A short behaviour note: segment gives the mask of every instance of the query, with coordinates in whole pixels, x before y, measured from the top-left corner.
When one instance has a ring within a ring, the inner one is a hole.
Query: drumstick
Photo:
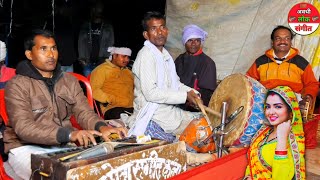
[[[208,112],[220,118],[221,118],[221,113],[212,109],[208,107],[203,105],[200,100],[201,99],[196,99],[197,104],[201,111],[206,117],[207,115],[206,111],[207,112]]]
[[[204,116],[207,116],[207,114],[205,110],[204,106],[201,101],[201,100],[197,98],[195,99],[197,104]]]
[[[221,118],[221,113],[210,108],[206,106],[203,106],[205,110],[211,114],[212,114],[220,118]]]

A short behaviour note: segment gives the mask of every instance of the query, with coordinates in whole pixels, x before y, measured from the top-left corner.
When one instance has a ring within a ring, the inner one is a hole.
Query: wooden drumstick
[[[201,100],[197,98],[195,99],[197,104],[197,105],[200,109],[204,116],[207,116],[207,114],[205,110],[204,106],[201,101]]]
[[[214,115],[220,118],[221,118],[221,113],[210,108],[206,106],[205,106],[201,103],[200,99],[196,99],[197,104],[201,111],[206,117],[207,115],[206,111],[207,112],[209,112],[209,113]]]
[[[204,108],[207,112],[216,116],[220,118],[221,118],[221,113],[210,108],[206,106],[204,106]]]

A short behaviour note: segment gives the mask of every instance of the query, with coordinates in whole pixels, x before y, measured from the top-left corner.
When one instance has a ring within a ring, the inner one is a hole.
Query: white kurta
[[[178,77],[175,72],[176,78],[169,77],[171,73],[168,67],[169,63],[170,55],[166,49],[163,49],[162,53],[164,62],[164,89],[160,89],[157,85],[157,77],[156,58],[145,45],[139,52],[133,66],[134,82],[134,111],[133,115],[129,119],[129,127],[131,127],[135,120],[135,118],[141,108],[148,102],[158,103],[159,105],[152,117],[152,120],[159,124],[163,128],[165,132],[172,133],[181,133],[184,127],[179,127],[182,121],[187,121],[189,122],[193,119],[197,117],[199,113],[194,113],[183,110],[176,106],[178,104],[185,104],[187,97],[187,92],[191,90],[191,88],[183,84],[179,81],[179,77]],[[178,86],[178,91],[170,88],[171,84],[171,79],[176,79]],[[189,123],[182,123],[186,126]]]

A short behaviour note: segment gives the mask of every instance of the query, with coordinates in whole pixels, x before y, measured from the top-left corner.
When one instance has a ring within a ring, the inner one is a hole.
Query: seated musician
[[[183,110],[175,105],[180,104],[184,104],[188,99],[191,103],[196,104],[196,99],[201,100],[200,98],[193,89],[181,83],[176,73],[174,61],[169,53],[164,47],[167,39],[168,33],[164,16],[158,12],[147,12],[142,22],[143,28],[143,35],[146,40],[144,43],[144,47],[140,50],[133,65],[134,83],[134,92],[135,96],[134,103],[134,114],[128,118],[128,124],[130,128],[129,135],[133,134],[139,136],[144,134],[156,138],[162,139],[171,142],[175,140],[177,134],[181,134],[187,126],[199,113],[195,113]]]
[[[103,114],[105,119],[120,119],[120,114],[126,112],[133,113],[133,76],[131,71],[126,67],[129,62],[129,58],[131,55],[131,51],[129,48],[121,47],[122,48],[114,47],[109,47],[108,50],[111,55],[104,63],[96,67],[92,72],[90,78],[90,83],[92,87],[93,94],[93,98],[99,102],[100,108]]]
[[[202,47],[205,40],[207,36],[207,32],[195,25],[191,24],[186,26],[183,31],[182,36],[182,40],[184,47],[185,45],[186,52],[179,55],[175,61],[176,70],[181,82],[188,86],[196,89],[201,95],[204,105],[208,106],[211,97],[216,87],[216,66],[214,61],[208,56],[204,53]],[[188,106],[188,102],[183,108],[189,110],[194,110],[192,107]]]
[[[272,48],[266,51],[264,55],[260,56],[252,65],[247,72],[247,75],[257,80],[262,84],[268,89],[271,89],[281,85],[285,85],[290,87],[296,94],[298,100],[303,108],[306,102],[313,104],[317,95],[318,91],[318,82],[314,74],[311,66],[306,59],[299,55],[298,49],[291,47],[294,35],[292,31],[287,27],[283,26],[278,26],[272,31],[271,38],[272,44]]]
[[[299,106],[294,92],[287,86],[278,86],[267,93],[265,104],[265,115],[270,125],[264,126],[260,129],[252,140],[248,153],[248,165],[245,174],[245,179],[272,179],[276,180],[293,179],[305,179],[305,161],[304,157],[305,149],[305,139],[303,130],[303,126],[301,114],[299,110]]]
[[[77,79],[67,73],[63,73],[57,63],[58,57],[58,49],[53,34],[46,30],[33,30],[30,36],[26,38],[24,43],[25,49],[25,54],[28,60],[23,61],[19,63],[16,69],[17,75],[6,84],[5,91],[5,95],[6,107],[9,118],[9,123],[4,133],[5,152],[9,153],[8,164],[14,171],[14,173],[23,179],[29,179],[31,175],[31,154],[47,153],[58,149],[70,142],[77,142],[82,146],[88,146],[89,143],[96,144],[94,136],[101,136],[107,141],[109,140],[108,136],[112,133],[116,133],[120,136],[126,136],[127,132],[122,128],[114,128],[107,125],[90,107]],[[77,121],[84,130],[78,130],[73,128],[69,118],[74,115]]]

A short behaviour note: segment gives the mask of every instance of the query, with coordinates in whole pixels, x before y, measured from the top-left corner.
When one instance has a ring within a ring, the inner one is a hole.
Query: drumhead
[[[224,136],[224,146],[230,146],[234,144],[236,140],[238,140],[243,133],[249,119],[254,103],[254,98],[253,96],[257,93],[262,93],[266,94],[266,90],[259,82],[254,79],[242,74],[239,73],[230,75],[223,79],[216,89],[211,97],[208,107],[212,109],[217,111],[221,111],[222,102],[228,102],[226,118],[240,107],[240,105],[244,107],[241,113],[230,123],[225,127],[225,132],[228,132],[230,129],[235,128],[230,132]],[[213,115],[208,114],[210,120],[213,128],[221,124],[221,119]],[[251,81],[255,81],[259,83],[259,87],[253,88]],[[261,108],[263,109],[263,104],[261,104]],[[253,92],[255,91],[261,91],[259,92]]]

